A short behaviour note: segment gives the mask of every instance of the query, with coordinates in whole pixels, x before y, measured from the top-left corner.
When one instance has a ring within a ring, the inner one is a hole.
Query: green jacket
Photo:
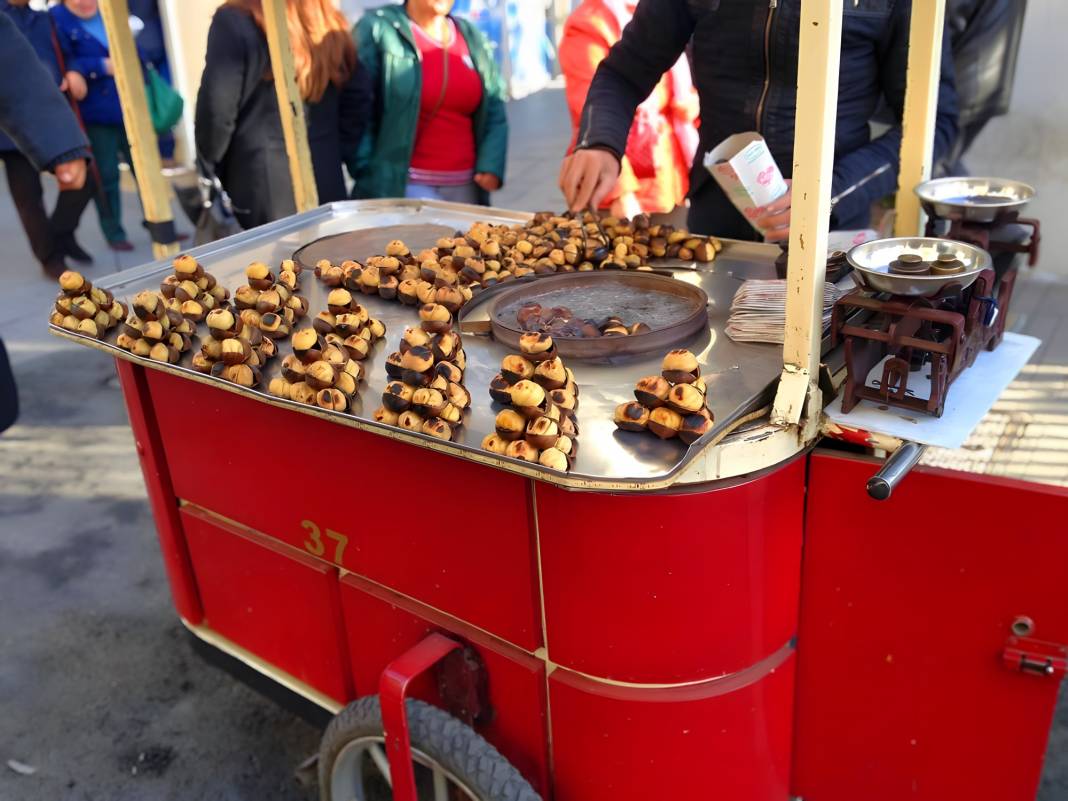
[[[353,29],[358,58],[369,73],[376,95],[374,124],[369,125],[357,153],[347,163],[356,181],[354,198],[404,197],[420,108],[421,84],[421,61],[403,5],[397,4],[368,10]],[[483,98],[473,118],[476,149],[476,172],[491,173],[504,180],[508,131],[505,104],[506,91],[487,39],[473,24],[463,18],[453,18],[468,47],[474,66],[483,83]]]

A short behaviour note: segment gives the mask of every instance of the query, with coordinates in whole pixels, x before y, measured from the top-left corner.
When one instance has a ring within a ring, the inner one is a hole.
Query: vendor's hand
[[[111,58],[103,58],[103,64],[104,68],[107,75],[114,75],[114,66],[113,62]]]
[[[88,91],[87,84],[84,77],[78,72],[74,71],[68,71],[64,76],[59,88],[64,92],[69,92],[72,98],[77,101],[83,100],[86,96]]]
[[[474,182],[484,191],[489,192],[497,191],[501,186],[501,179],[497,176],[491,173],[476,173],[473,178]]]
[[[85,184],[87,172],[87,164],[85,158],[59,164],[53,169],[58,183],[60,191],[80,190]]]
[[[786,180],[787,191],[784,195],[760,209],[758,216],[754,217],[753,223],[765,232],[765,242],[780,242],[789,240],[791,213],[792,189],[792,181]]]
[[[597,208],[605,197],[614,188],[620,173],[620,162],[613,153],[600,149],[581,149],[564,158],[559,177],[559,185],[570,210],[576,212],[592,207]]]

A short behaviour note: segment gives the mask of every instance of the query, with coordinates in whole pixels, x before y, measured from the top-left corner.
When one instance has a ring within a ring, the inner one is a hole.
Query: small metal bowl
[[[991,267],[992,261],[987,251],[962,242],[930,237],[902,237],[870,241],[856,246],[848,252],[847,259],[854,268],[853,278],[861,288],[902,296],[932,297],[951,284],[958,284],[962,289],[971,285],[982,270]],[[949,275],[924,275],[916,276],[889,273],[889,264],[905,253],[919,254],[925,261],[932,262],[942,255],[950,254],[962,262],[965,268],[963,272]]]
[[[1029,185],[1015,180],[987,177],[952,177],[926,181],[914,188],[917,195],[937,218],[958,217],[965,221],[986,223],[993,222],[999,214],[1008,211],[1020,211],[1034,198],[1035,190]]]

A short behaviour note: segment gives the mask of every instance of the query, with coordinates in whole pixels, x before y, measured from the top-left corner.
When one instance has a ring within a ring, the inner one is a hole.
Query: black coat
[[[246,229],[295,213],[295,204],[266,38],[251,16],[239,9],[223,6],[216,12],[209,30],[205,66],[197,99],[195,118],[195,136],[198,158],[218,175],[232,199],[240,222]],[[342,170],[343,154],[356,151],[372,106],[371,88],[364,70],[357,66],[347,83],[339,88],[330,84],[319,102],[305,105],[308,138],[320,203],[344,199],[347,194]]]
[[[640,0],[633,18],[596,72],[581,118],[579,146],[604,147],[622,154],[635,109],[692,40],[693,73],[701,104],[700,146],[691,177],[690,227],[695,231],[751,239],[755,232],[718,187],[703,165],[703,156],[729,135],[754,130],[761,132],[785,177],[792,175],[801,0]],[[844,10],[832,196],[841,196],[831,216],[833,228],[858,228],[868,224],[870,203],[896,189],[907,58],[910,0],[847,0]],[[956,134],[956,101],[948,38],[944,43],[934,148],[936,160],[947,151]],[[872,141],[868,123],[883,94],[899,122],[883,135]]]
[[[33,48],[7,13],[0,13],[0,132],[7,135],[17,148],[40,170],[51,170],[58,164],[90,156],[88,142],[64,96],[57,87],[55,77],[44,65]]]

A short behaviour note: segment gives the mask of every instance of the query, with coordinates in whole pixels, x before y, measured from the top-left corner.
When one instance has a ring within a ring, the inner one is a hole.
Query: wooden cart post
[[[942,41],[944,25],[945,0],[914,0],[909,31],[909,48],[898,188],[895,203],[896,215],[894,232],[896,236],[916,236],[922,234],[924,222],[922,209],[914,190],[917,185],[931,177],[933,145],[940,74]]]
[[[313,209],[319,204],[308,142],[303,102],[296,81],[295,70],[286,18],[286,0],[262,0],[266,32],[286,149],[293,186],[295,205],[298,213]]]
[[[772,422],[781,425],[799,424],[806,399],[812,399],[808,415],[817,417],[820,408],[817,385],[822,333],[822,313],[834,154],[842,20],[842,0],[806,0],[801,6],[797,103],[793,172],[793,188],[784,345],[784,365],[772,412]]]
[[[130,26],[127,0],[102,0],[99,5],[108,39],[111,58],[136,179],[145,216],[153,241],[153,254],[159,260],[177,252],[179,247],[176,236],[170,202],[170,192],[162,173],[156,133],[149,114],[142,70]]]

